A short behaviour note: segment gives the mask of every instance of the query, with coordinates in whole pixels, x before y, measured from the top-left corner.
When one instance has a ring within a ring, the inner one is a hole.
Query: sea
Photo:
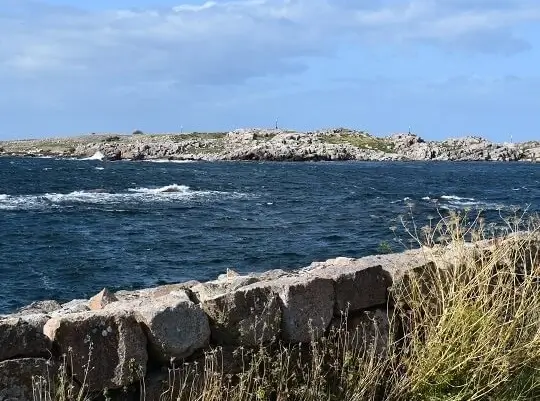
[[[134,289],[193,280],[212,280],[229,268],[241,273],[259,272],[271,269],[299,269],[313,262],[341,256],[358,257],[381,252],[400,251],[415,244],[414,238],[424,226],[454,213],[467,214],[473,222],[479,216],[491,227],[505,227],[509,217],[540,213],[540,164],[516,163],[386,162],[169,162],[74,160],[47,158],[0,158],[0,313],[9,313],[36,300],[53,299],[61,301],[90,297],[105,287],[111,290]]]

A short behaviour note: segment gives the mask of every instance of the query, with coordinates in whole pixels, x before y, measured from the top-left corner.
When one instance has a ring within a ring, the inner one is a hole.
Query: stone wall
[[[291,343],[309,342],[311,338],[323,335],[329,327],[342,319],[343,310],[357,324],[375,321],[387,323],[392,284],[413,272],[421,271],[433,265],[433,254],[423,248],[396,254],[373,256],[357,259],[339,258],[313,263],[308,267],[292,272],[274,270],[259,274],[239,275],[230,270],[213,281],[202,283],[194,281],[141,290],[112,293],[105,289],[89,300],[76,300],[63,304],[53,301],[36,302],[13,314],[0,317],[0,400],[32,400],[32,377],[52,378],[64,362],[76,386],[84,386],[91,392],[128,388],[145,378],[145,383],[160,382],[155,379],[163,369],[199,358],[211,347],[221,346],[225,354],[239,346],[250,347],[279,340]],[[223,361],[234,371],[234,359]],[[157,399],[157,395],[147,394],[146,400]],[[157,394],[160,386],[154,386]]]

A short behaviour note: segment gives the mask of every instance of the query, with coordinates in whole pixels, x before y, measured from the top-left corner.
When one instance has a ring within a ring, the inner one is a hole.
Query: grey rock
[[[282,308],[283,317],[281,326],[283,340],[290,342],[308,342],[313,339],[317,339],[324,334],[332,319],[334,307],[334,289],[332,280],[319,277],[296,277],[292,278],[281,278],[269,283],[279,296]]]
[[[277,296],[272,289],[264,284],[255,283],[214,297],[201,300],[201,305],[209,318],[213,342],[222,345],[235,345],[254,346],[271,341],[279,332],[281,320],[281,312]]]
[[[391,331],[391,324],[396,324],[390,321],[390,316],[394,313],[393,309],[374,309],[376,310],[362,311],[346,316],[346,322],[342,322],[342,318],[335,318],[332,322],[332,327],[339,330],[347,330],[355,336],[356,341],[351,343],[376,351],[379,354],[383,353],[389,349],[391,339],[390,335]]]
[[[258,282],[260,280],[254,276],[226,275],[222,275],[216,280],[210,281],[193,286],[191,290],[200,302],[202,302],[206,300],[235,290],[241,287]]]
[[[265,281],[274,280],[283,277],[294,277],[297,273],[285,271],[281,269],[274,269],[272,270],[271,270],[259,273],[250,273],[250,276],[254,277],[260,281]]]
[[[333,279],[336,287],[336,301],[335,312],[338,316],[342,311],[354,311],[383,305],[392,300],[391,291],[396,284],[408,281],[411,276],[423,272],[431,271],[435,268],[432,255],[421,249],[392,254],[367,256],[359,259],[343,258],[332,259],[324,262],[315,262],[302,271],[302,274],[307,274]]]
[[[392,284],[392,279],[389,273],[378,263],[374,264],[370,259],[340,259],[329,260],[310,272],[312,275],[333,280],[335,291],[335,300],[334,313],[337,317],[343,312],[352,312],[377,306],[386,304],[387,300],[387,290]]]
[[[115,293],[115,296],[121,301],[128,301],[135,300],[143,298],[156,298],[173,293],[178,292],[190,291],[190,289],[198,284],[200,284],[199,281],[191,280],[191,281],[175,284],[168,284],[156,287],[137,290],[130,291],[122,290]]]
[[[106,388],[119,388],[139,380],[146,373],[147,355],[147,341],[140,325],[132,315],[126,312],[101,310],[67,315],[50,319],[44,327],[44,333],[55,342],[61,353],[67,355],[70,366],[76,378],[82,383],[85,376],[89,391],[100,391]]]
[[[55,377],[58,371],[57,364],[50,360],[39,358],[24,358],[0,362],[0,400],[5,401],[33,401],[46,398],[49,394],[47,386],[49,385],[54,388]]]
[[[208,318],[199,305],[194,304],[189,298],[185,291],[177,291],[160,297],[152,298],[140,298],[136,300],[120,302],[108,305],[105,310],[125,310],[133,314],[139,323],[141,323],[148,339],[148,343],[151,357],[158,361],[164,363],[185,358],[191,355],[198,349],[206,347],[209,343],[210,333]]]
[[[76,299],[62,304],[60,309],[56,310],[49,315],[52,317],[57,317],[69,314],[83,312],[91,310],[88,305],[88,300],[84,299]]]
[[[36,301],[31,303],[31,304],[21,308],[17,311],[17,315],[46,313],[45,314],[52,312],[61,308],[61,304],[54,300],[45,300],[43,301]]]
[[[32,315],[26,315],[22,317],[8,318],[0,319],[0,361],[16,358],[41,357],[49,357],[52,344],[49,338],[43,334],[43,327],[48,320],[48,316],[44,314],[36,314]]]

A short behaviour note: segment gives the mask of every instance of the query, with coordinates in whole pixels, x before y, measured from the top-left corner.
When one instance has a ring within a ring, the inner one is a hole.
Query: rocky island
[[[365,132],[343,128],[309,132],[300,132],[276,129],[240,129],[229,132],[201,133],[179,133],[147,134],[137,131],[129,135],[111,134],[94,134],[65,138],[58,138],[0,141],[0,156],[44,156],[78,158],[91,158],[111,160],[203,160],[207,161],[228,160],[306,161],[342,161],[346,160],[375,161],[439,160],[444,161],[523,161],[540,162],[540,140],[518,143],[496,143],[480,137],[470,136],[439,141],[429,141],[410,133],[399,133],[384,137],[373,136]]]

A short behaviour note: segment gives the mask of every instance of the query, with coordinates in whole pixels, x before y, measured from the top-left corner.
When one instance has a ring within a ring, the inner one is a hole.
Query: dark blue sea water
[[[65,300],[91,296],[103,287],[128,289],[193,279],[204,280],[214,278],[228,267],[243,272],[282,268],[299,268],[314,261],[340,256],[358,257],[377,252],[382,240],[398,250],[402,249],[389,227],[401,225],[399,217],[411,212],[420,219],[457,209],[483,209],[488,220],[500,221],[499,213],[521,212],[528,207],[531,212],[540,211],[540,165],[484,163],[370,163],[362,162],[332,163],[185,163],[109,162],[42,159],[1,158],[0,164],[0,312],[6,312],[39,299]]]

